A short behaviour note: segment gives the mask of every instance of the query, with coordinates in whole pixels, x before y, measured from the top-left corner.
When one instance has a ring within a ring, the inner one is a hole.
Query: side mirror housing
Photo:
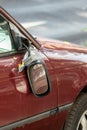
[[[28,47],[29,45],[29,41],[25,38],[17,36],[16,39],[16,43],[15,41],[17,50],[19,50],[26,49],[25,45],[26,46]]]
[[[18,34],[19,33],[14,32],[14,30],[11,30],[11,31],[13,38],[15,44],[16,50],[21,50],[27,48],[25,46],[29,47],[27,46],[29,46],[29,42],[28,39],[23,37]]]
[[[31,89],[33,93],[36,97],[39,97],[47,95],[50,91],[51,90],[49,78],[48,73],[46,69],[45,64],[41,61],[35,60],[37,61],[35,61],[32,63],[30,65],[27,70],[28,77],[31,88]]]

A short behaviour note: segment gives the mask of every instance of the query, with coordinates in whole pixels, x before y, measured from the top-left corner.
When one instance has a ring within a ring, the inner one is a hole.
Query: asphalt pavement
[[[3,7],[17,20],[32,34],[39,37],[44,37],[53,39],[57,39],[67,41],[73,42],[77,44],[82,44],[87,45],[87,0],[0,0],[0,5]]]

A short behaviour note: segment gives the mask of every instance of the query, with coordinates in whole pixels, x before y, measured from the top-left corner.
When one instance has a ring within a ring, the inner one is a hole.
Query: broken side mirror
[[[27,48],[28,46],[29,48],[29,40],[28,39],[15,34],[15,33],[12,32],[15,45],[16,49],[18,50],[22,50]]]
[[[21,37],[17,36],[16,39],[17,40],[16,44],[17,50],[22,50],[27,48],[28,46],[29,48],[29,40],[23,37]]]
[[[27,69],[27,72],[29,81],[31,88],[32,91],[35,96],[39,97],[47,95],[50,91],[51,90],[50,83],[47,71],[45,65],[42,61],[37,60],[37,61],[32,62]]]
[[[13,39],[15,46],[16,50],[21,50],[25,49],[29,47],[29,39],[26,38],[15,25],[9,22],[11,34],[12,34]]]

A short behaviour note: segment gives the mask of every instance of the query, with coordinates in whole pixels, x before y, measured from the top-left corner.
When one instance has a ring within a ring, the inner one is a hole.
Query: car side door
[[[48,59],[44,56],[45,61],[48,72],[50,76],[51,84],[51,85],[55,87],[52,87],[52,91],[47,95],[41,98],[39,98],[35,97],[31,90],[26,71],[26,69],[25,69],[21,72],[19,72],[18,67],[22,60],[24,55],[24,51],[22,50],[17,51],[14,42],[15,42],[13,36],[10,24],[13,24],[6,20],[5,16],[0,15],[0,123],[1,129],[5,127],[6,128],[10,128],[10,129],[22,126],[29,123],[30,124],[31,123],[50,116],[52,112],[54,113],[57,107],[57,84],[53,69],[52,68],[48,61]]]
[[[9,24],[5,18],[1,15],[0,16],[0,126],[3,126],[13,122],[19,119],[20,119],[21,115],[21,96],[19,92],[17,90],[19,86],[19,84],[21,84],[20,80],[22,80],[26,82],[24,75],[26,74],[22,73],[18,73],[18,64],[21,60],[22,56],[22,54],[17,54],[13,41],[12,36],[10,31],[10,27]],[[22,88],[22,85],[21,86]]]

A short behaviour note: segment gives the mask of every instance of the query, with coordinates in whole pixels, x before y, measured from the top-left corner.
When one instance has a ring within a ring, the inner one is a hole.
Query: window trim
[[[26,52],[25,48],[24,50],[18,50],[20,51],[14,50],[16,51],[11,51],[4,53],[0,53],[0,58],[5,57],[11,56],[19,54],[22,54]]]

